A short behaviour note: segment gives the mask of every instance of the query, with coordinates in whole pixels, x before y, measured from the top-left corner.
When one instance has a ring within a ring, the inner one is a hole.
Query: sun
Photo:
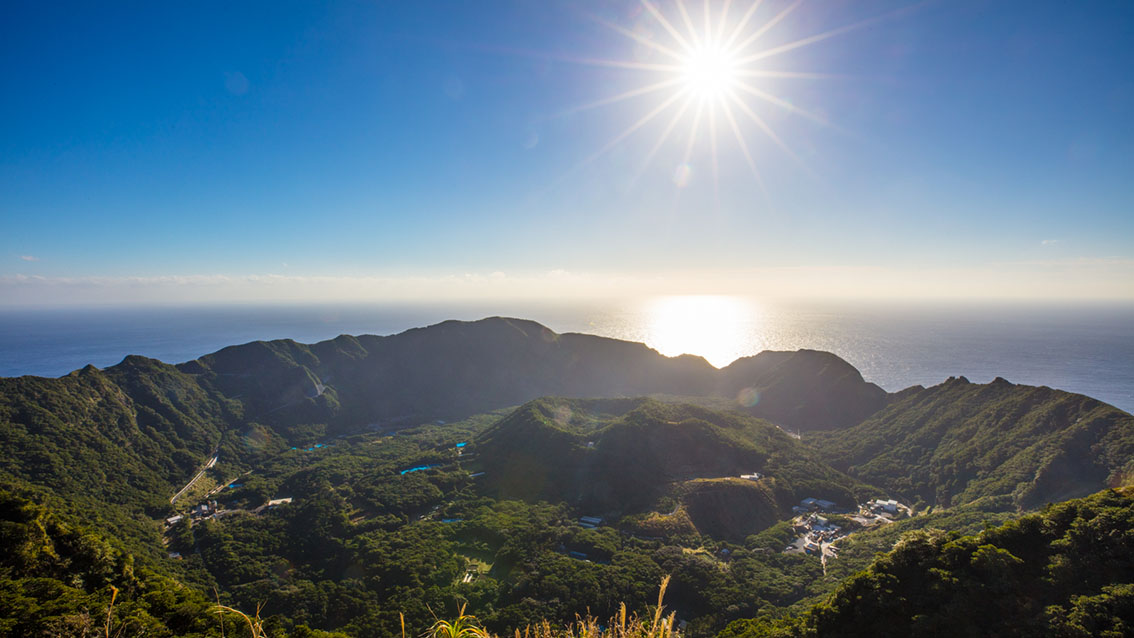
[[[738,79],[737,70],[737,56],[725,49],[718,43],[707,43],[687,54],[678,73],[687,92],[703,101],[717,101],[725,99],[734,88]]]
[[[630,40],[638,51],[648,51],[651,59],[643,60],[640,56],[617,59],[569,58],[578,63],[635,71],[647,77],[647,83],[563,112],[569,114],[631,100],[647,101],[651,96],[661,96],[642,116],[577,165],[572,172],[607,153],[653,121],[667,121],[631,181],[642,174],[669,140],[685,135],[684,156],[673,163],[681,174],[688,174],[693,151],[703,138],[709,141],[714,188],[719,191],[719,152],[722,136],[740,152],[761,189],[767,192],[754,151],[769,143],[794,160],[806,173],[814,173],[767,120],[765,109],[781,109],[825,127],[837,128],[825,117],[801,107],[774,91],[781,81],[825,79],[832,76],[769,66],[794,51],[860,28],[897,14],[893,12],[780,44],[761,46],[804,2],[799,0],[781,3],[753,0],[744,7],[734,6],[732,0],[707,0],[691,9],[685,0],[672,0],[667,4],[639,0],[641,11],[628,26],[593,16],[594,20]],[[674,180],[681,188],[688,180]]]

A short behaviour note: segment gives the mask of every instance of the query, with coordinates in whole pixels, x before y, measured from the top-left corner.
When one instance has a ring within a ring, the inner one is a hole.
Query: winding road
[[[169,500],[172,505],[179,497],[193,486],[207,471],[215,465],[219,457],[217,449],[214,449],[213,456],[201,470],[180,490]]]

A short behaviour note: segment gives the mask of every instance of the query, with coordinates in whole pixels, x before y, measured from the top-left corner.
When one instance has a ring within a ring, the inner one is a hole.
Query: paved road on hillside
[[[219,457],[215,448],[213,457],[208,462],[189,482],[170,499],[170,503],[173,504],[179,497],[193,486],[206,472],[209,469],[215,465]]]

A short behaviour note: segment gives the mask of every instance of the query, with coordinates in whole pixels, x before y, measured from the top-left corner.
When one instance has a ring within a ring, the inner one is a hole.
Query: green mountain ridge
[[[582,334],[558,334],[532,321],[496,317],[472,322],[450,321],[386,337],[345,335],[308,346],[291,340],[261,341],[230,347],[175,366],[203,386],[243,405],[244,418],[272,425],[292,425],[306,421],[332,424],[346,431],[366,423],[392,425],[458,418],[550,395],[586,398],[666,394],[736,398],[745,389],[746,410],[788,427],[806,430],[849,426],[886,404],[886,391],[864,381],[856,369],[834,355],[815,351],[767,352],[740,359],[720,371],[696,356],[666,357],[642,344]],[[129,357],[110,371],[140,357]]]
[[[760,404],[743,408],[759,413],[762,403],[796,427],[817,426],[809,418],[834,411],[840,395],[828,393],[829,386],[870,398],[860,409],[875,410],[885,402],[885,392],[862,379],[850,365],[825,352],[761,353],[719,371],[697,357],[666,358],[642,344],[577,334],[558,335],[533,321],[494,318],[473,322],[450,321],[388,337],[343,336],[309,346],[286,340],[237,345],[177,366],[134,355],[102,371],[91,366],[57,379],[34,377],[0,378],[0,473],[73,495],[144,508],[150,516],[218,450],[218,473],[236,476],[265,455],[326,437],[456,418],[519,404],[544,395],[620,397],[657,393],[733,397],[744,387],[768,387]],[[797,380],[791,388],[775,388],[780,374]]]
[[[912,388],[896,395],[889,405],[858,425],[814,439],[825,461],[855,477],[928,505],[951,506],[983,499],[1006,499],[1014,508],[1025,509],[1093,493],[1103,488],[1127,485],[1134,476],[1134,416],[1092,398],[1043,387],[1019,386],[999,378],[988,384],[973,384],[960,377],[929,388]]]
[[[0,467],[6,472],[49,487],[61,493],[91,495],[110,503],[158,505],[162,494],[172,495],[172,486],[187,477],[217,443],[229,423],[238,419],[239,406],[197,384],[193,378],[162,362],[130,356],[123,363],[103,371],[90,366],[58,379],[27,377],[0,380],[0,449],[5,451]]]

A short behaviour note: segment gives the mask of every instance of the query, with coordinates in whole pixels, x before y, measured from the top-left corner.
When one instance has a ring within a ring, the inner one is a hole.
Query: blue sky
[[[756,77],[753,85],[826,123],[761,99],[745,100],[791,153],[737,111],[738,127],[764,185],[757,180],[721,110],[717,118],[716,179],[707,116],[692,135],[693,108],[686,112],[651,157],[680,101],[602,153],[597,152],[671,95],[664,90],[589,109],[580,106],[674,76],[670,73],[596,65],[586,59],[660,65],[666,56],[617,30],[675,48],[664,28],[636,1],[601,2],[83,3],[6,3],[0,11],[0,292],[8,303],[357,299],[719,292],[776,296],[1064,298],[1134,298],[1134,7],[1128,2],[803,2],[763,35],[750,51],[765,51],[867,20],[863,25],[753,63],[761,71],[818,74],[819,78]],[[754,13],[746,34],[792,5],[767,0]],[[658,0],[657,8],[682,30],[677,4]],[[751,4],[732,1],[726,32]],[[702,5],[689,1],[695,24]]]

